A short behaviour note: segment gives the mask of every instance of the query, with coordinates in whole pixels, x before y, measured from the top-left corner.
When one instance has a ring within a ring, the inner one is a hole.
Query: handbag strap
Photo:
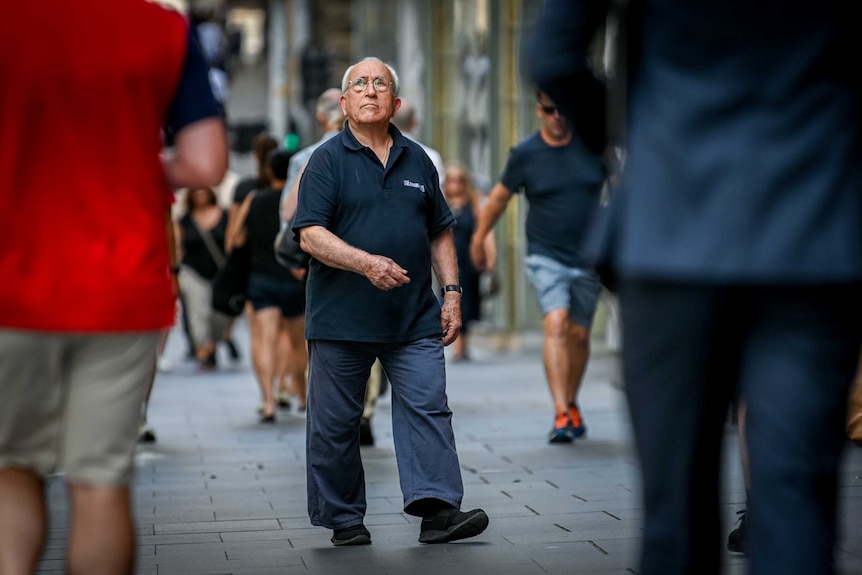
[[[194,220],[193,214],[189,214],[189,219],[202,238],[211,256],[219,268],[223,268],[225,261],[225,256],[218,248],[209,230],[204,230],[200,228]]]

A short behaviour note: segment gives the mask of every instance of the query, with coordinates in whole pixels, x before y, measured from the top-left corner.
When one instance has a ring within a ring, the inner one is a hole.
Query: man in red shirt
[[[206,66],[182,16],[144,0],[43,1],[10,3],[0,24],[0,102],[0,226],[5,238],[0,244],[0,542],[0,574],[32,573],[41,552],[47,523],[43,492],[45,475],[64,472],[72,506],[67,565],[69,573],[127,574],[133,570],[135,534],[129,495],[140,408],[156,354],[159,331],[173,323],[174,303],[164,222],[172,188],[217,185],[228,164],[224,125],[208,82]],[[57,153],[47,157],[37,146],[47,140]],[[163,127],[172,146],[163,152],[160,133]]]

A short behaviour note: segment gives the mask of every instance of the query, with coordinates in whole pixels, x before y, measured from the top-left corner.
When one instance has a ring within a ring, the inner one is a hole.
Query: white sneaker
[[[173,362],[169,359],[165,357],[160,357],[157,362],[157,367],[158,371],[163,372],[171,372],[174,366]]]

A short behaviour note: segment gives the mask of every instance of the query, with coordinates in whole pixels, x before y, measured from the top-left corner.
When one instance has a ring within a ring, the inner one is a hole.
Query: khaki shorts
[[[69,481],[85,484],[117,486],[129,485],[133,476],[134,454],[144,395],[154,372],[159,333],[113,334],[58,334],[0,329],[0,468],[24,468],[41,475],[64,472]]]

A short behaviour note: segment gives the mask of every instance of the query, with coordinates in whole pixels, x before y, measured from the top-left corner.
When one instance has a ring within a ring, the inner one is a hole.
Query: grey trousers
[[[442,342],[437,335],[412,342],[391,344],[321,340],[309,340],[309,383],[306,439],[308,506],[311,524],[337,530],[362,523],[366,509],[365,485],[359,445],[359,426],[364,404],[366,386],[373,363],[378,357],[392,385],[392,410],[394,443],[405,512],[420,515],[410,504],[427,499],[435,499],[460,508],[463,487],[445,388],[445,367]]]

